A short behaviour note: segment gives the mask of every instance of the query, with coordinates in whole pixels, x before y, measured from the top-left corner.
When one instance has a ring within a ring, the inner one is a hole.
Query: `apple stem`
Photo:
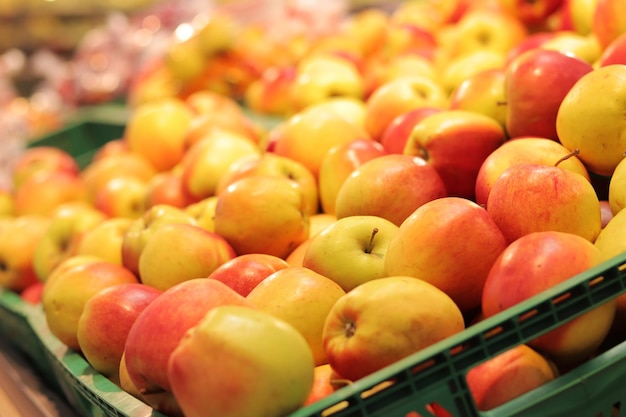
[[[569,153],[564,156],[557,161],[554,166],[557,167],[562,162],[574,156],[580,155],[579,154],[580,152],[578,148],[576,148]]]
[[[379,229],[375,227],[372,231],[368,245],[365,250],[365,253],[371,253],[373,249],[373,241],[376,234],[378,233]]]

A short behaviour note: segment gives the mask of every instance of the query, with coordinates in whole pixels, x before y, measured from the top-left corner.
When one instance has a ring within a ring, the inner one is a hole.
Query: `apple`
[[[600,67],[605,66],[616,64],[626,65],[626,32],[625,32],[612,41],[603,51],[597,62],[595,63],[596,67]]]
[[[107,218],[104,214],[88,204],[82,203],[67,203],[58,207],[51,216],[49,226],[38,242],[33,255],[33,267],[39,279],[45,282],[55,267],[64,260],[76,254],[81,240],[85,234]]]
[[[608,221],[605,227],[603,228],[594,242],[594,245],[602,252],[604,259],[608,260],[626,251],[626,239],[623,232],[625,223],[626,211],[622,210],[613,215]]]
[[[283,66],[272,66],[264,69],[257,79],[253,80],[244,93],[244,101],[246,105],[250,110],[263,114],[274,116],[288,117],[297,112],[294,104],[290,97],[290,87],[296,76],[296,66],[291,64]]]
[[[582,35],[589,35],[591,34],[595,11],[597,6],[598,0],[565,0],[562,6],[562,16],[569,24],[571,29]]]
[[[37,280],[23,289],[19,294],[21,299],[25,302],[30,304],[36,306],[40,305],[44,284],[41,280]]]
[[[80,347],[77,338],[77,328],[80,317],[86,303],[102,289],[121,284],[134,283],[138,282],[134,274],[123,267],[106,261],[98,261],[94,260],[68,266],[52,276],[45,282],[42,294],[42,305],[45,316],[46,322],[52,334],[69,348],[80,353]]]
[[[317,402],[325,398],[329,395],[333,393],[338,389],[348,385],[348,381],[340,379],[330,365],[327,363],[325,364],[316,366],[314,369],[314,375],[313,386],[306,401],[302,406],[307,406]]]
[[[599,200],[593,187],[587,178],[575,172],[554,166],[531,163],[520,163],[511,166],[505,170],[493,184],[487,200],[486,209],[509,242],[513,241],[529,233],[543,231],[560,231],[577,235],[591,242],[595,240],[601,229],[601,214]]]
[[[591,242],[575,234],[556,231],[543,231],[526,234],[510,244],[493,264],[485,283],[482,298],[482,314],[488,318],[512,306],[517,304],[601,263],[603,259],[601,251]],[[616,301],[611,300],[576,318],[528,342],[529,346],[539,350],[548,356],[561,369],[567,369],[589,358],[601,344],[611,327],[615,313]]]
[[[165,171],[170,169],[180,162],[185,151],[185,145],[186,135],[191,125],[193,114],[188,105],[181,99],[172,97],[153,100],[139,104],[133,108],[128,120],[123,136],[131,151],[140,155],[147,159],[157,171]]]
[[[163,403],[164,397],[172,398],[172,388],[168,374],[168,362],[172,353],[176,348],[189,329],[197,325],[210,310],[221,305],[238,305],[253,308],[252,304],[228,286],[217,280],[202,278],[196,278],[173,286],[152,301],[138,316],[128,332],[124,352],[125,367],[131,381],[146,402],[160,411],[158,406]]]
[[[366,99],[374,91],[384,84],[403,76],[424,76],[435,81],[439,81],[439,75],[434,61],[416,52],[406,52],[392,53],[388,51],[389,58],[383,59],[371,59],[370,64],[364,71],[364,75],[366,82]],[[398,35],[398,29],[394,32]],[[404,33],[409,33],[405,29]]]
[[[268,276],[252,289],[246,298],[259,309],[287,322],[302,334],[313,354],[315,366],[328,363],[322,340],[322,334],[325,320],[334,303],[345,293],[344,289],[334,280],[305,267],[289,266],[273,273]]]
[[[382,217],[399,226],[414,210],[427,202],[447,195],[446,186],[436,168],[420,157],[401,154],[389,154],[365,162],[354,170],[342,183],[336,195],[335,214],[339,219],[351,216],[361,216],[368,215]]]
[[[145,199],[144,203],[145,209],[161,204],[165,204],[180,208],[184,208],[188,206],[190,202],[182,189],[182,180],[180,174],[172,170],[158,173],[148,180],[146,184]]]
[[[558,111],[556,122],[557,131],[560,142],[570,150],[579,149],[579,157],[590,171],[599,175],[610,176],[617,165],[623,158],[624,149],[626,149],[626,121],[623,116],[624,110],[616,97],[620,97],[626,90],[626,65],[610,65],[597,68],[581,77],[574,85],[563,99]]]
[[[196,221],[197,225],[209,231],[213,232],[215,231],[214,224],[214,219],[215,209],[217,202],[217,195],[213,195],[194,203],[191,203],[184,208],[184,211],[192,216]]]
[[[507,65],[516,58],[520,55],[531,50],[539,48],[547,41],[551,39],[556,36],[555,31],[546,29],[539,31],[530,33],[522,40],[516,45],[509,50],[506,54],[506,65]]]
[[[597,39],[600,45],[603,50],[622,33],[626,32],[626,4],[620,0],[597,0],[593,17],[591,32]]]
[[[470,369],[466,375],[466,380],[477,408],[481,411],[487,411],[516,398],[555,379],[559,376],[559,372],[551,361],[546,357],[525,344],[520,344],[501,353]]]
[[[389,243],[385,259],[385,271],[387,276],[400,275],[412,276],[427,281],[448,294],[466,315],[479,307],[483,285],[492,264],[507,245],[505,238],[487,210],[470,200],[457,197],[445,197],[424,204],[405,220]]]
[[[349,142],[343,143],[331,148],[322,159],[319,169],[319,173],[317,181],[319,191],[318,192],[321,208],[323,213],[334,215],[336,210],[335,206],[337,193],[345,180],[357,167],[370,160],[386,154],[386,152],[381,143],[368,139],[356,139]]]
[[[4,218],[15,217],[16,214],[15,209],[15,204],[13,194],[13,192],[6,189],[0,187],[0,218]]]
[[[623,158],[617,165],[612,175],[609,180],[608,193],[608,200],[612,214],[615,215],[621,211],[626,207],[626,190],[624,186],[626,183],[626,158]]]
[[[319,208],[318,185],[315,177],[309,169],[301,163],[290,158],[272,153],[264,153],[258,158],[250,158],[231,165],[229,169],[222,175],[215,189],[215,194],[219,195],[223,190],[236,181],[247,176],[258,175],[281,176],[289,179],[299,184],[306,198],[307,214],[312,215],[319,212]]]
[[[601,225],[602,229],[604,229],[608,223],[614,216],[614,215],[611,209],[610,204],[608,200],[600,200],[601,216],[602,222],[601,220]]]
[[[397,361],[462,331],[465,327],[462,313],[449,296],[428,282],[408,276],[390,276],[365,282],[345,294],[334,304],[325,322],[323,332],[323,341],[329,364],[341,377],[352,381],[356,381]]]
[[[141,311],[162,292],[152,287],[136,283],[127,283],[104,288],[91,297],[85,304],[77,324],[77,339],[81,352],[85,357],[87,361],[94,369],[115,382],[119,382],[119,371],[120,363],[128,333],[132,325]]]
[[[334,97],[330,97],[314,106],[318,109],[326,110],[334,112],[348,120],[360,126],[364,126],[365,120],[365,102],[361,99],[351,97],[339,96]]]
[[[590,181],[589,173],[580,159],[557,141],[543,137],[536,137],[528,136],[506,141],[486,158],[480,168],[475,183],[475,201],[482,205],[486,204],[492,187],[496,181],[505,170],[516,163],[537,163],[552,166],[557,165],[561,168],[580,174]]]
[[[246,297],[250,292],[255,287],[268,276],[277,271],[285,268],[290,265],[283,259],[272,255],[256,253],[251,253],[237,256],[225,262],[208,275],[208,279],[217,279],[230,287],[243,296]]]
[[[520,20],[523,24],[532,27],[541,27],[547,22],[549,17],[559,9],[563,4],[565,0],[542,0],[529,2],[525,0],[499,0],[500,4],[504,7],[504,9]]]
[[[198,224],[196,218],[185,210],[164,204],[160,204],[147,209],[143,215],[139,218],[134,220],[123,235],[121,252],[122,260],[122,265],[133,272],[137,275],[139,274],[139,264],[140,256],[147,242],[152,234],[160,227],[165,224],[180,223],[194,225]]]
[[[309,232],[309,218],[306,212],[308,203],[301,186],[286,177],[276,176],[249,176],[236,181],[224,190],[218,197],[214,215],[215,232],[226,239],[238,255],[253,253],[263,253],[276,256],[284,259],[295,247],[308,238]]]
[[[460,110],[471,111],[485,115],[494,119],[504,127],[506,116],[505,79],[505,68],[493,68],[481,71],[477,71],[462,80],[451,93],[449,109],[454,110]]]
[[[474,199],[476,177],[481,166],[486,158],[496,149],[503,144],[506,138],[505,130],[498,121],[488,116],[470,111],[462,110],[443,110],[421,120],[413,129],[410,137],[405,146],[404,154],[418,156],[427,161],[429,165],[433,166],[443,181],[448,195]]]
[[[379,142],[387,153],[402,154],[409,137],[414,126],[425,117],[442,110],[439,108],[425,106],[413,109],[399,115],[394,118],[385,129]],[[449,104],[452,106],[452,102]]]
[[[139,277],[142,283],[164,291],[176,284],[190,279],[207,277],[219,266],[235,257],[234,250],[222,236],[195,225],[174,223],[162,225],[153,231],[147,240],[139,258]]]
[[[297,112],[308,107],[322,102],[332,97],[349,97],[361,100],[364,96],[364,85],[363,78],[358,69],[353,63],[334,54],[317,52],[309,54],[297,62],[295,77],[289,88],[289,96]]]
[[[94,201],[98,192],[110,181],[115,178],[122,176],[126,178],[132,177],[147,183],[158,173],[147,159],[140,155],[135,153],[124,153],[119,155],[114,155],[107,157],[103,157],[88,164],[80,175],[87,186],[92,203]]]
[[[113,139],[105,143],[95,150],[91,160],[91,163],[107,158],[120,155],[124,155],[130,153],[130,150],[126,141],[122,138],[116,138],[118,139]]]
[[[536,48],[519,55],[508,64],[505,75],[506,119],[506,131],[511,138],[526,136],[542,137],[558,141],[556,126],[557,113],[563,99],[575,83],[584,75],[593,71],[593,67],[586,62],[558,51]]]
[[[316,235],[311,237],[302,260],[302,266],[307,268],[331,279],[341,286],[344,291],[349,291],[361,284],[368,281],[386,276],[385,267],[385,258],[390,241],[398,231],[398,226],[385,218],[368,215],[356,215],[338,219]]]
[[[180,164],[181,168],[181,183],[183,192],[189,202],[196,202],[215,194],[217,186],[221,178],[230,168],[234,164],[249,159],[259,158],[261,154],[256,144],[241,135],[226,131],[213,131],[190,147],[186,152]]]
[[[146,201],[148,190],[148,186],[146,182],[136,177],[120,175],[107,181],[95,194],[93,203],[94,207],[102,212],[110,218],[124,218],[135,219],[141,216],[145,212],[146,206]]]
[[[13,189],[19,189],[24,182],[33,175],[50,172],[64,172],[70,175],[78,175],[80,168],[78,164],[70,153],[60,148],[49,146],[35,146],[24,150],[18,155],[11,168],[11,181]]]
[[[240,306],[216,306],[191,330],[184,337],[171,355],[168,366],[168,373],[174,395],[184,415],[188,417],[200,417],[210,415],[229,417],[253,415],[263,417],[286,415],[300,408],[306,400],[312,388],[314,376],[314,366],[312,353],[303,337],[295,328],[284,321],[264,311]]]
[[[19,216],[24,215],[42,215],[49,216],[55,211],[57,207],[65,203],[76,202],[89,202],[88,188],[85,182],[79,176],[61,171],[58,172],[54,171],[34,175],[23,182],[19,188],[14,191],[14,204],[15,214]]]
[[[596,37],[592,35],[582,35],[572,30],[554,31],[554,36],[542,43],[541,49],[554,50],[579,59],[591,65],[596,63],[602,53],[602,49]]]
[[[431,107],[445,109],[449,104],[448,94],[439,83],[425,76],[413,75],[415,76],[403,76],[384,83],[374,90],[366,100],[365,128],[372,139],[379,141],[387,127],[398,115],[419,107]]]
[[[122,244],[125,234],[133,222],[133,219],[122,217],[105,219],[88,230],[86,230],[77,245],[76,252],[77,255],[91,255],[116,264],[122,265]]]
[[[39,241],[47,231],[51,221],[48,217],[37,215],[24,215],[6,221],[4,225],[0,227],[0,278],[0,287],[16,292],[21,292],[39,280],[33,266],[34,254]]]
[[[350,121],[335,111],[321,105],[314,105],[295,114],[270,130],[269,135],[274,136],[272,150],[275,154],[295,160],[309,169],[317,180],[321,162],[325,155],[332,147],[358,139],[371,139],[365,128],[356,122]]]
[[[199,40],[195,36],[180,38],[175,36],[164,52],[164,61],[166,67],[174,79],[180,83],[182,87],[186,86],[201,77],[205,71],[207,64],[207,58],[201,49]]]

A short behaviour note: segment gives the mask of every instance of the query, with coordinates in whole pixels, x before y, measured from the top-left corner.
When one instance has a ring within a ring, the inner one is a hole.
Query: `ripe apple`
[[[338,219],[316,235],[311,237],[302,259],[302,266],[310,269],[337,282],[345,291],[349,291],[361,284],[368,281],[386,276],[385,269],[385,258],[390,241],[397,234],[398,226],[387,219],[377,216],[355,215]]]
[[[598,0],[565,0],[561,8],[562,18],[564,20],[569,24],[569,28],[582,35],[589,35],[591,34],[595,11],[597,6]]]
[[[246,298],[259,309],[285,321],[299,331],[305,339],[313,354],[315,366],[327,363],[327,359],[322,340],[322,334],[325,320],[333,305],[345,292],[343,288],[332,279],[305,267],[290,266],[281,269],[268,276],[249,292]]]
[[[245,306],[216,306],[191,330],[184,337],[171,355],[168,367],[168,373],[173,393],[184,415],[188,417],[201,417],[211,415],[230,417],[255,415],[268,417],[286,415],[300,408],[306,400],[312,388],[314,375],[314,365],[311,351],[301,334],[291,325],[267,312]]]
[[[609,181],[608,192],[608,201],[613,215],[615,215],[626,207],[626,158],[623,158],[617,165]]]
[[[57,207],[65,203],[74,202],[89,202],[88,189],[84,181],[78,176],[63,171],[42,172],[40,175],[34,175],[25,180],[21,185],[14,193],[14,207],[16,215],[43,215],[50,216]]]
[[[467,383],[476,405],[480,411],[487,411],[516,398],[555,379],[559,376],[559,372],[551,361],[546,357],[525,344],[521,344],[503,352],[470,369],[466,376]]]
[[[525,0],[500,0],[499,2],[505,10],[511,13],[525,25],[532,27],[540,27],[546,23],[549,17],[559,9],[563,4],[564,0],[542,0],[529,2]]]
[[[603,259],[601,251],[585,238],[569,233],[554,231],[528,233],[510,244],[493,264],[485,283],[482,298],[482,313],[486,319],[492,316],[599,264]],[[544,352],[561,369],[566,369],[587,359],[600,345],[606,336],[613,320],[616,306],[615,300],[611,300],[578,317],[559,326],[555,329],[528,342],[529,346]]]
[[[196,202],[215,194],[217,186],[221,178],[230,168],[234,164],[249,159],[259,158],[261,154],[257,145],[247,138],[231,132],[223,131],[214,131],[197,142],[187,150],[180,164],[181,168],[181,183],[183,192],[188,201]]]
[[[604,49],[615,39],[621,34],[626,32],[626,4],[620,0],[597,0],[593,16],[592,27],[592,33],[597,39],[602,49]]]
[[[309,54],[297,63],[295,77],[289,88],[289,95],[297,112],[305,108],[322,102],[332,97],[349,97],[361,100],[364,96],[364,81],[358,69],[353,63],[334,54],[320,52]]]
[[[93,163],[101,159],[103,159],[118,155],[130,153],[130,150],[126,141],[122,138],[118,138],[109,141],[105,143],[97,149],[95,151],[90,162]]]
[[[480,168],[487,156],[504,143],[506,136],[505,130],[498,121],[488,116],[470,111],[460,110],[444,110],[423,119],[415,126],[405,147],[404,154],[419,156],[432,165],[439,174],[444,183],[448,195],[474,199],[476,177]]]
[[[255,287],[268,276],[277,271],[285,268],[290,265],[283,259],[272,255],[256,253],[251,253],[237,256],[232,259],[227,261],[215,269],[212,273],[207,276],[211,279],[217,279],[230,287],[243,296],[246,297],[250,292]]]
[[[472,53],[465,54],[449,59],[446,63],[442,73],[440,83],[449,94],[458,89],[460,85],[468,79],[474,77],[476,74],[491,70],[503,70],[506,64],[506,55],[492,50],[485,49],[475,51]]]
[[[483,114],[496,120],[505,127],[506,111],[505,84],[505,68],[493,68],[476,72],[461,81],[458,85],[451,93],[449,109],[454,110],[460,110],[471,111]]]
[[[595,191],[588,179],[578,173],[558,167],[533,163],[518,163],[507,168],[494,183],[487,200],[486,209],[501,230],[509,243],[529,233],[541,231],[558,231],[572,233],[593,242],[601,230],[601,214],[599,201]]]
[[[178,208],[164,204],[160,204],[147,209],[145,213],[139,219],[134,219],[124,235],[122,241],[121,253],[123,266],[130,270],[138,276],[139,274],[139,262],[140,256],[147,242],[152,234],[160,227],[165,224],[180,223],[184,224],[197,225],[198,223],[195,217],[183,209]]]
[[[11,180],[13,189],[19,189],[24,182],[33,175],[49,172],[64,172],[71,175],[78,175],[80,168],[75,160],[70,153],[60,148],[49,146],[37,146],[30,148],[26,148],[17,158],[14,162],[11,169]]]
[[[164,291],[176,284],[190,279],[207,277],[219,266],[235,257],[235,251],[222,236],[195,225],[176,223],[162,225],[153,231],[147,240],[139,258],[139,277],[142,283]]]
[[[142,156],[135,153],[123,153],[123,154],[100,158],[91,162],[80,174],[88,189],[91,201],[94,201],[97,194],[109,181],[120,176],[129,177],[134,177],[147,183],[158,173],[147,159]]]
[[[44,284],[42,281],[37,280],[23,289],[19,294],[21,299],[25,302],[36,306],[40,305]]]
[[[214,232],[214,219],[215,209],[217,202],[217,195],[213,195],[197,202],[188,204],[184,209],[184,211],[192,216],[196,221],[197,225],[209,231]]]
[[[51,216],[49,226],[37,244],[33,257],[33,266],[38,277],[41,281],[46,281],[52,270],[64,260],[76,254],[79,245],[85,233],[91,230],[107,218],[104,214],[88,204],[82,203],[67,203],[58,207]]]
[[[574,57],[592,65],[594,65],[600,57],[602,53],[602,49],[596,37],[592,35],[582,35],[572,30],[554,31],[554,36],[542,43],[541,49],[552,50]]]
[[[123,137],[127,142],[130,150],[144,157],[154,166],[157,171],[165,171],[170,169],[180,162],[185,151],[185,139],[193,118],[193,113],[187,104],[182,99],[168,97],[139,104],[133,108],[126,126]]]
[[[405,276],[389,276],[364,283],[348,292],[335,303],[328,315],[323,330],[323,341],[330,366],[342,377],[352,381],[356,381],[399,360],[463,330],[465,326],[462,313],[449,296],[434,286],[423,280]]]
[[[15,204],[14,200],[13,191],[0,187],[0,218],[4,218],[13,217],[16,215],[15,208]]]
[[[295,114],[270,130],[269,135],[275,135],[272,151],[278,155],[292,159],[304,165],[317,179],[322,159],[332,147],[358,139],[370,139],[369,135],[362,126],[355,122],[347,120],[335,111],[323,106],[314,105]]]
[[[598,67],[606,66],[614,64],[619,64],[626,65],[626,31],[611,42],[611,43],[604,48],[600,57],[595,65]]]
[[[85,232],[77,245],[76,252],[77,255],[91,255],[116,264],[122,265],[122,244],[124,236],[126,232],[134,221],[130,218],[120,217],[118,218],[111,218],[105,219],[101,222]]]
[[[427,106],[413,109],[399,115],[394,118],[385,129],[379,142],[387,153],[391,153],[402,154],[406,144],[414,126],[422,119],[441,110],[440,108],[429,107]]]
[[[440,84],[432,79],[425,76],[413,75],[415,76],[403,76],[384,83],[374,90],[366,100],[366,110],[365,127],[370,137],[379,142],[387,126],[399,115],[416,108],[421,107],[447,108],[449,104],[448,94]]]
[[[563,99],[558,111],[556,122],[557,131],[560,142],[570,150],[579,149],[579,157],[586,166],[589,171],[599,175],[610,176],[617,165],[622,160],[626,144],[626,121],[623,116],[624,110],[617,98],[626,92],[626,65],[609,65],[597,68],[581,77],[574,85]]]
[[[507,245],[505,238],[487,211],[473,201],[457,197],[445,197],[425,204],[419,208],[400,226],[398,231],[389,243],[385,259],[385,271],[387,276],[400,275],[412,276],[426,281],[436,286],[450,296],[464,313],[469,313],[479,307],[483,285],[492,264]]]
[[[317,180],[310,170],[301,163],[287,157],[268,152],[263,154],[258,158],[250,158],[231,165],[229,169],[223,174],[218,183],[215,190],[216,195],[218,195],[231,184],[238,180],[247,176],[256,175],[262,175],[279,176],[287,178],[299,184],[306,198],[307,214],[312,215],[319,212],[319,202]]]
[[[506,118],[506,130],[510,137],[534,136],[557,140],[556,121],[557,113],[563,99],[575,83],[584,75],[594,70],[589,63],[557,51],[540,48],[535,48],[518,56],[507,65],[505,76]]]
[[[102,289],[126,283],[138,283],[137,279],[132,272],[119,265],[104,261],[93,260],[69,266],[51,276],[45,282],[42,294],[42,304],[47,324],[53,335],[71,349],[80,352],[80,348],[77,338],[77,328],[80,317],[86,303]]]
[[[249,176],[236,181],[224,190],[218,197],[214,220],[216,233],[224,237],[230,244],[238,255],[250,253],[264,253],[284,258],[309,235],[309,218],[306,212],[308,203],[300,186],[295,182],[285,177],[275,176]]]
[[[124,353],[125,365],[130,379],[147,403],[155,407],[163,402],[163,397],[171,397],[171,386],[168,374],[168,362],[172,353],[176,348],[189,329],[197,325],[210,310],[221,305],[240,305],[252,308],[252,304],[236,292],[221,282],[205,278],[197,278],[180,283],[165,291],[145,308],[136,319],[127,336]]]
[[[525,52],[538,48],[542,46],[544,42],[551,39],[556,35],[554,31],[545,29],[535,32],[530,33],[522,40],[516,45],[509,50],[506,55],[506,61],[507,65],[517,57]]]
[[[146,209],[159,204],[165,204],[180,208],[185,208],[191,203],[183,192],[181,175],[173,170],[158,173],[146,182],[146,192],[144,204]]]
[[[407,52],[394,54],[387,51],[388,58],[384,59],[369,59],[370,64],[365,68],[364,73],[366,84],[366,99],[374,91],[384,84],[403,76],[424,76],[430,79],[437,81],[439,77],[435,63],[430,59],[416,52]],[[399,29],[395,26],[394,34],[398,35]],[[405,29],[404,34],[409,33]]]
[[[140,217],[145,211],[148,186],[145,181],[133,176],[121,175],[107,181],[95,194],[93,203],[94,207],[102,212],[110,218],[125,218],[134,219]]]
[[[262,71],[258,78],[252,81],[248,86],[244,94],[244,101],[247,107],[251,110],[262,114],[276,116],[288,117],[296,113],[295,106],[289,95],[290,87],[296,76],[296,70],[295,65],[290,64],[283,66],[274,66],[266,68]]]
[[[537,163],[552,166],[557,165],[561,168],[575,172],[583,176],[590,181],[589,173],[580,159],[557,141],[543,137],[520,137],[505,142],[488,156],[480,167],[476,180],[475,191],[475,200],[478,204],[485,205],[492,187],[503,172],[512,165],[520,163]]]
[[[317,181],[321,208],[324,213],[334,215],[336,210],[335,206],[337,193],[345,180],[355,169],[367,161],[386,154],[386,152],[381,143],[367,139],[355,139],[355,140],[338,145],[328,150],[321,162]]]
[[[0,266],[0,287],[17,292],[21,292],[39,280],[33,266],[34,254],[39,241],[47,231],[51,221],[47,216],[33,215],[24,215],[12,219],[8,219],[0,229]]]
[[[314,369],[314,377],[313,386],[309,395],[303,406],[307,406],[323,399],[337,390],[342,387],[348,385],[348,381],[339,378],[329,363],[316,366]]]
[[[384,218],[399,226],[414,210],[427,202],[447,195],[446,186],[436,168],[420,157],[401,154],[391,154],[381,156],[365,162],[354,170],[342,183],[336,195],[335,214],[339,219],[351,216],[376,216]]]
[[[136,283],[116,285],[102,289],[94,295],[85,303],[77,325],[77,339],[81,352],[92,367],[108,378],[119,383],[119,371],[120,363],[128,333],[132,325],[141,311],[162,292],[152,287]]]

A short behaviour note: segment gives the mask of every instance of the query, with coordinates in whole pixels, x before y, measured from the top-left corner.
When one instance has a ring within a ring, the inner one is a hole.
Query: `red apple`
[[[136,319],[128,334],[124,352],[126,369],[131,380],[146,401],[151,405],[158,407],[164,396],[172,392],[167,370],[168,363],[170,356],[188,330],[197,324],[212,308],[222,305],[252,306],[245,298],[218,280],[203,278],[197,278],[176,285],[165,291],[145,308]],[[160,401],[155,404],[154,399]]]
[[[96,370],[112,380],[117,381],[120,363],[128,333],[137,317],[161,292],[155,288],[137,283],[117,285],[103,289],[88,300],[83,309],[77,325],[77,338],[81,351],[91,366]]]
[[[577,58],[552,50],[537,48],[520,55],[510,62],[506,69],[505,87],[506,107],[506,129],[509,137],[534,136],[558,140],[556,128],[556,117],[562,100],[576,82],[584,75],[592,71],[593,67],[589,64]]]
[[[606,47],[603,51],[597,63],[598,66],[605,66],[615,64],[619,64],[626,65],[626,32],[616,38],[609,44]]]
[[[210,274],[207,278],[219,280],[233,289],[244,297],[248,295],[250,291],[268,276],[279,270],[291,266],[283,259],[272,255],[255,253],[240,255],[228,261],[221,265]]]
[[[440,108],[430,107],[420,107],[410,110],[395,117],[385,129],[380,140],[380,143],[387,153],[391,153],[402,154],[406,144],[414,126],[425,117],[442,110]]]
[[[598,0],[595,9],[592,25],[592,32],[595,36],[603,50],[619,36],[626,31],[626,3],[621,0]]]
[[[519,0],[501,0],[500,2],[504,9],[511,13],[527,26],[534,27],[542,27],[548,20],[548,18],[560,8],[564,2],[564,0],[539,0],[535,1]]]
[[[33,175],[52,171],[57,172],[64,172],[71,175],[78,175],[80,168],[70,153],[60,148],[49,146],[38,146],[36,147],[28,148],[21,154],[17,158],[12,168],[12,177],[13,187],[17,189],[29,178]]]

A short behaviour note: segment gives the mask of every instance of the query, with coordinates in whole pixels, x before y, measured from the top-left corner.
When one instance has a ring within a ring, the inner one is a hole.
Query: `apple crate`
[[[0,336],[3,341],[7,341],[19,351],[27,357],[28,361],[37,372],[50,384],[52,388],[58,388],[56,378],[52,369],[52,366],[46,355],[46,351],[38,335],[35,333],[31,324],[31,317],[37,307],[25,302],[17,293],[0,288]]]
[[[462,332],[339,390],[327,397],[286,417],[435,417],[428,410],[429,405],[436,403],[454,417],[510,417],[514,416],[553,417],[626,417],[626,341],[616,344],[594,358],[541,387],[488,412],[478,412],[465,381],[465,372],[480,363],[508,349],[537,337],[613,298],[626,291],[626,252],[563,283],[497,315],[469,327]],[[81,355],[67,348],[50,333],[45,324],[42,311],[34,311],[32,325],[52,363],[54,373],[68,402],[83,416],[134,417],[166,417],[123,391],[111,381],[94,371]]]

